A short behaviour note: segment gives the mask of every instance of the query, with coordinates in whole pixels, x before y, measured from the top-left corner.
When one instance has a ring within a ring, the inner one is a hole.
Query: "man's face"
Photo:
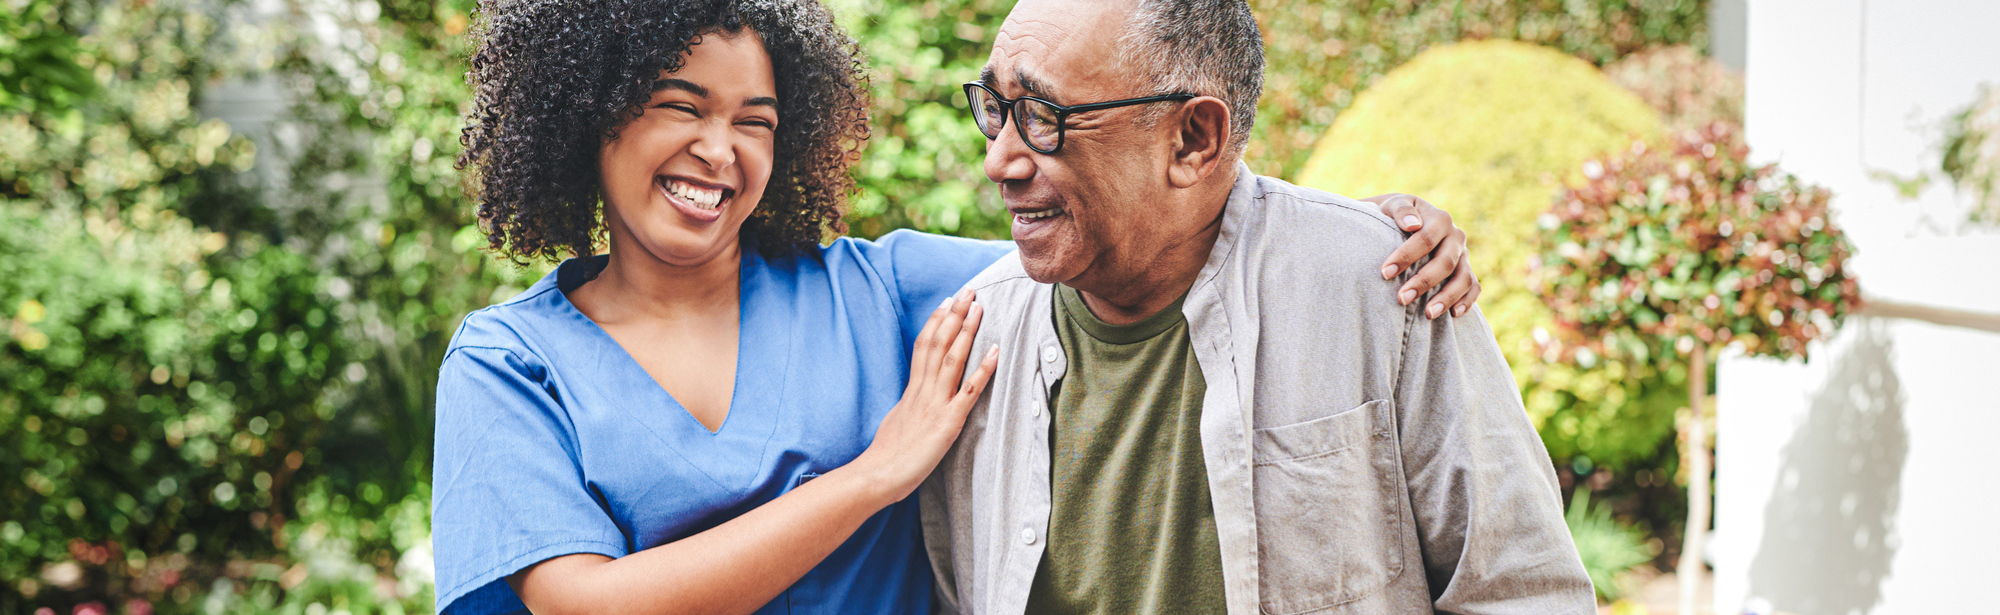
[[[1125,261],[1146,252],[1137,245],[1149,242],[1149,199],[1160,191],[1168,147],[1158,128],[1136,125],[1145,108],[1142,104],[1072,115],[1065,121],[1063,146],[1054,154],[1039,154],[1023,143],[1011,117],[988,148],[984,166],[988,178],[1000,185],[1004,203],[1014,215],[1012,232],[1028,274],[1038,282],[1076,284],[1133,266]],[[1007,100],[1029,95],[1067,106],[1143,96],[1138,80],[1121,64],[1118,44],[1132,2],[1128,1],[1023,0],[1016,5],[999,32],[982,78]]]

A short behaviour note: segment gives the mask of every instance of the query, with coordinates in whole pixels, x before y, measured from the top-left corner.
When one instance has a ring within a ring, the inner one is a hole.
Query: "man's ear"
[[[1230,137],[1230,111],[1224,102],[1214,97],[1202,96],[1185,102],[1178,113],[1169,117],[1177,118],[1175,146],[1168,171],[1171,185],[1177,188],[1187,188],[1201,183],[1220,165]]]

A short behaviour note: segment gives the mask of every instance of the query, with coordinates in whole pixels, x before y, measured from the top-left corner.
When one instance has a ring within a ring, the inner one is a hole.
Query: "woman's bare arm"
[[[997,365],[996,352],[985,352],[979,369],[961,385],[960,380],[982,312],[968,291],[935,310],[918,338],[912,360],[911,379],[901,402],[887,414],[873,441],[860,457],[728,522],[692,536],[615,559],[596,554],[576,554],[547,559],[507,578],[529,610],[541,614],[624,612],[667,613],[750,613],[772,600],[840,546],[872,515],[909,495],[936,464],[958,434],[970,405],[982,392]]]

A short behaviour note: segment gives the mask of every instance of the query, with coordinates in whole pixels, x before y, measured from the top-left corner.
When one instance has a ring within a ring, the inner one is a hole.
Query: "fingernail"
[[[1400,270],[1397,264],[1387,264],[1382,269],[1382,275],[1384,279],[1392,278]]]
[[[1419,226],[1420,220],[1416,215],[1405,215],[1402,219],[1402,225],[1406,228]]]
[[[999,351],[999,347],[997,343],[992,345],[987,355],[989,358],[996,357]]]
[[[973,291],[970,287],[962,289],[957,293],[956,297],[961,300],[971,299]]]
[[[1399,295],[1399,303],[1403,305],[1408,305],[1415,298],[1417,293],[1414,289],[1404,289]]]
[[[1431,318],[1435,318],[1443,312],[1444,306],[1440,303],[1431,303],[1427,309],[1427,317]]]
[[[1455,307],[1454,312],[1454,317],[1463,316],[1467,312],[1468,306],[1462,304]]]
[[[954,297],[945,299],[941,304],[938,309],[942,310],[944,309],[948,309],[952,307],[956,299]]]

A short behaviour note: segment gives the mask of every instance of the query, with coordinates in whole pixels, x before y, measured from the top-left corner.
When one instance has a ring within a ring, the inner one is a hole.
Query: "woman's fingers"
[[[946,400],[959,386],[971,347],[983,314],[983,307],[976,304],[970,306],[966,318],[962,323],[952,344],[946,352],[935,381],[935,393]]]
[[[911,379],[923,379],[925,385],[917,391],[923,400],[938,399],[958,384],[955,379],[947,383],[941,382],[942,366],[949,358],[949,353],[961,330],[966,316],[972,305],[970,296],[971,290],[963,290],[951,300],[950,307],[943,315],[936,329],[926,342],[930,347],[930,360],[921,366],[912,365]],[[925,372],[920,375],[919,370]]]
[[[999,345],[993,344],[983,358],[979,367],[960,389],[958,397],[954,399],[954,403],[960,404],[968,410],[973,402],[981,395],[997,368]]]
[[[1364,201],[1378,204],[1382,213],[1393,221],[1399,229],[1408,232],[1414,232],[1425,226],[1421,213],[1420,205],[1429,205],[1426,201],[1412,195],[1397,193],[1389,193],[1361,199]]]
[[[944,416],[949,422],[944,424],[947,428],[944,434],[949,438],[944,442],[947,451],[951,443],[963,429],[965,419],[973,405],[981,395],[997,368],[999,348],[997,344],[989,346],[976,370],[943,406]]]
[[[1390,279],[1406,270],[1428,254],[1433,254],[1441,242],[1445,241],[1454,227],[1449,214],[1420,198],[1409,195],[1392,193],[1371,197],[1362,200],[1378,204],[1383,214],[1394,220],[1397,228],[1414,234],[1391,254],[1382,267],[1383,279]]]
[[[924,389],[935,365],[936,345],[931,340],[936,337],[938,330],[946,316],[954,305],[955,298],[948,298],[933,311],[914,342],[910,365],[910,376],[904,397],[911,397]]]
[[[1468,265],[1469,260],[1462,254],[1456,262],[1458,266],[1430,300],[1430,304],[1426,308],[1426,313],[1435,317],[1431,310],[1441,312],[1448,311],[1455,316],[1462,314],[1462,309],[1467,309],[1470,304],[1466,299],[1476,285],[1476,281]]]
[[[1462,316],[1473,308],[1481,293],[1482,287],[1474,274],[1470,263],[1469,251],[1461,262],[1458,273],[1453,276],[1455,280],[1460,274],[1470,281],[1470,288],[1466,295],[1455,304],[1453,311],[1454,316]]]
[[[1461,232],[1454,229],[1451,236],[1437,248],[1431,259],[1408,280],[1398,292],[1399,303],[1407,305],[1449,278],[1463,260],[1464,244]],[[1426,316],[1434,318],[1442,314],[1445,307],[1450,304],[1439,303],[1434,300],[1425,307]]]

